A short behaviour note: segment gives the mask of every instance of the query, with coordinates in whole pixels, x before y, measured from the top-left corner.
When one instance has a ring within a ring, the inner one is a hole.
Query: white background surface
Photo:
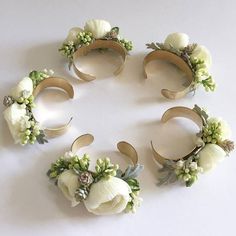
[[[74,117],[72,127],[66,135],[50,141],[49,145],[38,145],[23,147],[15,145],[2,118],[0,124],[1,132],[0,147],[0,235],[16,236],[39,235],[149,235],[208,236],[235,235],[236,192],[235,171],[236,157],[234,153],[228,158],[213,172],[200,177],[199,181],[190,188],[174,185],[160,188],[156,186],[158,173],[149,147],[152,139],[162,154],[177,156],[187,153],[193,145],[194,134],[197,130],[191,122],[183,119],[174,120],[165,125],[160,124],[159,120],[163,112],[170,107],[177,105],[183,105],[191,107],[196,103],[209,109],[214,116],[224,116],[236,134],[235,93],[236,17],[234,1],[112,1],[22,1],[0,0],[0,27],[1,31],[0,42],[1,61],[0,66],[0,85],[1,100],[20,79],[33,69],[53,68],[57,75],[67,79],[74,85],[75,99],[69,101],[64,93],[53,90],[45,91],[37,100],[36,117],[46,125],[65,123],[70,116]],[[138,151],[141,163],[145,165],[145,170],[140,177],[144,202],[135,214],[123,214],[107,217],[97,217],[87,212],[82,204],[76,208],[72,208],[56,187],[49,182],[45,174],[51,163],[67,150],[74,139],[78,136],[89,132],[95,136],[95,143],[86,150],[96,158],[106,156],[113,158],[124,167],[124,162],[116,150],[116,143],[121,140],[126,140],[133,144]],[[189,34],[191,41],[206,45],[212,53],[213,61],[212,73],[218,85],[216,93],[205,93],[201,88],[194,97],[190,95],[180,100],[170,101],[162,98],[160,88],[175,88],[181,84],[182,75],[174,66],[159,61],[149,66],[149,80],[144,80],[142,69],[142,60],[147,51],[144,43],[155,41],[163,42],[168,33],[177,31]],[[117,63],[117,59],[112,55],[92,55],[80,62],[84,70],[95,73],[101,77],[93,82],[79,82],[67,68],[66,62],[57,50],[72,26],[83,26],[86,20],[91,18],[103,18],[111,22],[112,26],[119,26],[123,36],[133,41],[134,47],[122,73],[117,77],[109,76]]]

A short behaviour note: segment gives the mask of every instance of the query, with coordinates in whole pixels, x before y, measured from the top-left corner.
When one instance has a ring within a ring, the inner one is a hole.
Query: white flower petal
[[[171,48],[171,46],[175,48],[176,49],[182,49],[188,45],[189,43],[189,36],[187,34],[183,33],[171,33],[173,34],[169,34],[166,38],[164,42],[164,46],[167,48]]]
[[[77,35],[84,30],[78,27],[74,27],[70,29],[67,37],[65,40],[65,43],[68,43],[69,41],[76,42],[77,40]]]
[[[124,181],[116,177],[112,177],[108,180],[103,179],[96,183],[91,186],[90,192],[87,198],[84,202],[85,205],[88,211],[93,213],[97,215],[103,215],[114,214],[122,212],[126,207],[130,197],[129,194],[131,190],[128,184]]]
[[[22,96],[22,93],[25,89],[28,93],[28,97],[29,96],[32,94],[33,90],[33,84],[32,80],[28,77],[23,78],[19,83],[18,83],[16,87],[15,87],[11,90],[11,94],[10,95],[14,98],[16,99]]]
[[[3,112],[4,117],[8,124],[9,129],[13,138],[16,144],[20,142],[19,132],[20,134],[21,128],[21,119],[25,117],[26,116],[26,112],[25,108],[22,108],[22,106],[16,103],[14,103]]]
[[[199,156],[199,166],[202,167],[204,172],[214,169],[218,163],[225,159],[226,154],[224,150],[219,146],[215,144],[208,144],[200,151]]]
[[[226,139],[229,139],[231,135],[231,130],[227,122],[223,120],[221,120],[221,137],[222,141]]]
[[[134,196],[133,202],[134,206],[133,209],[133,213],[135,213],[137,208],[140,207],[140,206],[143,201],[144,200],[140,197],[136,196]]]
[[[21,118],[19,122],[20,122],[20,131],[22,131],[22,132],[31,127],[30,120],[29,122],[30,117],[26,115],[22,117]]]
[[[92,33],[94,38],[98,39],[104,37],[107,33],[111,31],[111,27],[110,23],[104,20],[93,19],[86,22],[84,29],[86,31],[88,31]]]
[[[58,186],[59,188],[67,199],[71,201],[72,208],[73,207],[75,206],[80,203],[77,200],[76,202],[75,193],[79,186],[78,175],[75,174],[73,170],[67,170],[60,174],[60,175],[58,179]]]
[[[212,64],[212,59],[211,55],[209,51],[205,46],[201,45],[197,45],[197,47],[195,49],[192,53],[190,57],[192,59],[199,59],[204,61],[207,68],[209,69]]]

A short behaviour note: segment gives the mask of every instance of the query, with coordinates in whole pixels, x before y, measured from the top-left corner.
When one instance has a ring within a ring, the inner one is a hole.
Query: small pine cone
[[[113,30],[109,32],[108,32],[105,37],[105,38],[109,40],[114,39],[116,39],[118,36],[117,32]]]
[[[228,153],[229,153],[234,150],[234,142],[230,140],[227,139],[225,140],[220,143],[219,142],[219,146],[221,146],[227,154]]]
[[[79,176],[79,180],[82,185],[88,186],[93,183],[94,180],[91,173],[87,171],[82,172]]]
[[[110,37],[113,38],[117,38],[118,35],[116,31],[111,31],[110,33]]]
[[[4,106],[8,107],[12,105],[15,101],[13,97],[11,96],[5,96],[3,102]]]
[[[89,192],[88,188],[82,186],[78,188],[75,193],[75,198],[76,196],[77,200],[82,201],[80,200],[85,200],[87,197],[89,193]]]

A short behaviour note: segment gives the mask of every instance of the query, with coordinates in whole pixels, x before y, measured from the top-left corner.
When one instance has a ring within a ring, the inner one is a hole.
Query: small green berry
[[[28,128],[25,132],[25,133],[27,136],[31,134],[31,132]]]
[[[22,97],[21,96],[18,100],[19,103],[23,103],[24,102],[24,98]]]

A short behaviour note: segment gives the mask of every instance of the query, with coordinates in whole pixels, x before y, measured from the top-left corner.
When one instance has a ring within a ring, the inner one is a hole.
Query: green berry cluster
[[[26,145],[27,143],[34,144],[36,142],[37,138],[40,134],[40,129],[38,123],[34,120],[32,120],[27,122],[27,128],[20,134],[21,142],[22,145]]]
[[[70,159],[69,169],[70,169],[74,170],[78,175],[80,173],[88,170],[90,161],[89,155],[85,154],[84,154],[82,158],[77,157],[79,156],[74,156],[74,157]]]
[[[113,176],[116,176],[116,173],[119,168],[119,165],[115,164],[115,165],[111,163],[109,158],[104,158],[106,159],[98,159],[96,163],[95,170],[95,182],[97,182],[101,179],[104,178],[108,179]]]
[[[35,106],[34,100],[34,96],[32,95],[31,95],[27,97],[26,96],[22,96],[17,99],[17,102],[20,104],[24,104],[28,107],[30,108],[34,108]]]
[[[80,45],[87,45],[87,46],[94,40],[93,36],[91,32],[87,32],[83,31],[85,32],[80,32],[77,37]]]
[[[133,49],[133,46],[132,41],[129,41],[125,39],[122,39],[118,41],[122,44],[122,45],[125,49],[126,48],[127,51],[129,51]]]
[[[48,171],[47,174],[50,179],[57,179],[60,174],[66,170],[70,169],[69,168],[70,161],[62,157],[60,158],[53,163],[52,162],[51,167]]]
[[[207,92],[210,91],[214,91],[216,87],[216,85],[212,77],[213,76],[210,76],[200,82],[202,83],[202,84]]]
[[[135,202],[139,199],[138,197],[140,189],[140,188],[138,180],[133,178],[128,178],[130,179],[125,180],[130,187],[132,192],[130,194],[130,200],[127,205],[126,208],[126,212],[135,212],[137,206],[138,206],[140,205]]]
[[[139,195],[139,191],[134,192],[130,193],[130,200],[127,204],[125,211],[128,213],[128,212],[132,212],[135,213],[136,211],[136,207],[140,206],[140,201],[139,203],[140,199],[139,201],[140,198],[138,197]]]
[[[211,143],[215,144],[221,141],[221,132],[222,134],[221,126],[221,122],[217,121],[213,121],[211,122],[207,122],[207,124],[203,127],[202,134],[202,140],[206,143]]]
[[[35,71],[30,72],[29,77],[29,79],[30,77],[33,83],[34,88],[44,79],[49,77],[51,76],[47,73],[42,71],[37,71],[33,70]]]
[[[137,164],[133,166],[129,165],[125,171],[123,172],[119,169],[117,172],[117,173],[116,177],[120,178],[126,182],[129,186],[131,190],[129,203],[128,201],[125,211],[127,212],[131,212],[130,211],[134,213],[136,210],[136,208],[140,206],[141,200],[138,196],[139,195],[140,187],[138,180],[136,178],[143,169],[143,166],[139,164]]]
[[[90,160],[88,155],[87,154],[83,154],[85,155],[81,158],[80,158],[76,155],[68,158],[64,156],[60,157],[57,161],[51,164],[51,167],[49,171],[48,170],[48,175],[51,179],[53,178],[57,178],[63,171],[68,170],[74,170],[78,175],[87,171],[89,167],[89,164]]]
[[[130,201],[128,203],[126,207],[126,212],[133,212],[133,213],[135,212],[137,207],[139,207],[141,202],[140,203],[140,198],[137,196],[139,196],[140,186],[138,180],[134,178],[129,178],[125,180],[130,187],[131,189],[130,197]]]
[[[73,55],[76,50],[76,44],[72,41],[70,41],[66,43],[62,43],[64,44],[60,47],[62,48],[59,48],[59,52],[60,52],[65,56],[70,59],[72,59]]]
[[[198,175],[201,171],[202,173],[202,168],[198,166],[198,165],[197,161],[196,161],[191,158],[189,158],[189,159],[185,161],[186,160],[180,160],[176,163],[176,167],[175,172],[179,180],[180,180],[184,181],[187,187],[191,186],[198,178]]]
[[[207,92],[210,91],[214,91],[216,87],[216,85],[211,75],[209,75],[208,70],[204,61],[204,60],[197,59],[193,59],[192,61],[191,59],[191,64],[194,72],[195,78],[195,83],[203,85],[203,86]]]

